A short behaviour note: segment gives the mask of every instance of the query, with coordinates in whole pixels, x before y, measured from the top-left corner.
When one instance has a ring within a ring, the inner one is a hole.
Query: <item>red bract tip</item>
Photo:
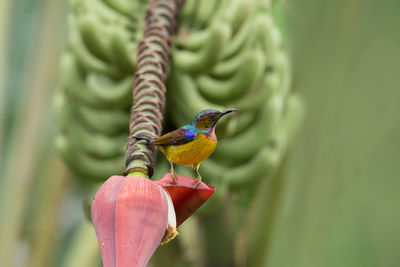
[[[205,201],[209,199],[214,192],[215,191],[215,187],[209,185],[202,181],[197,187],[192,177],[188,177],[180,175],[177,175],[177,180],[178,181],[174,182],[169,172],[158,181],[155,182],[163,187],[170,195],[175,209],[177,224],[178,227],[181,224],[201,206]]]

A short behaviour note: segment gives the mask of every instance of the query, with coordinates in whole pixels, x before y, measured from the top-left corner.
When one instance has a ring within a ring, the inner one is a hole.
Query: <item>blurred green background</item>
[[[335,266],[398,266],[400,261],[398,246],[400,242],[400,137],[400,30],[400,2],[394,0],[382,1],[363,0],[343,1],[292,0],[283,2],[279,17],[294,63],[294,91],[301,95],[306,104],[307,111],[303,126],[276,177],[260,193],[261,212],[255,215],[257,235],[249,245],[249,260],[245,266],[302,266],[306,267]],[[99,266],[98,248],[91,225],[84,219],[82,202],[87,196],[82,184],[75,181],[53,148],[53,139],[57,131],[57,119],[52,108],[54,89],[57,85],[59,57],[67,38],[66,19],[69,7],[65,1],[25,0],[3,0],[0,4],[0,230],[0,266]],[[224,248],[220,246],[218,253],[224,253]]]

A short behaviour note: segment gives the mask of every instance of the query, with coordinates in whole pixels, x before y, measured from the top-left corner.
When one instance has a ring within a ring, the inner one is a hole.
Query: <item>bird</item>
[[[176,182],[177,176],[174,168],[174,164],[178,164],[191,165],[197,176],[195,182],[197,185],[201,183],[202,178],[199,172],[199,167],[201,162],[209,157],[215,150],[217,143],[217,138],[215,132],[216,125],[220,118],[227,114],[239,110],[234,108],[219,111],[214,109],[208,109],[200,111],[195,117],[191,123],[163,135],[156,139],[150,139],[146,137],[135,136],[136,139],[141,140],[147,140],[150,144],[155,145],[166,157],[170,164],[170,171],[173,181]]]

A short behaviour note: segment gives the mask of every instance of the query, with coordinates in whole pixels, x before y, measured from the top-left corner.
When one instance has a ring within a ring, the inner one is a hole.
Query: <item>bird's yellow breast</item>
[[[207,158],[212,154],[216,147],[217,141],[213,131],[212,134],[208,136],[202,133],[197,133],[196,137],[191,141],[185,144],[179,145],[175,145],[160,147],[160,150],[165,154],[167,158],[175,163],[191,165],[199,163]]]

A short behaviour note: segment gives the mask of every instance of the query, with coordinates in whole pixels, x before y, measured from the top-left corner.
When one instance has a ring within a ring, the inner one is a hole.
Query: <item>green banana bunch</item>
[[[168,87],[168,100],[173,108],[168,110],[176,127],[185,124],[200,110],[210,108],[222,110],[229,107],[239,108],[240,112],[233,116],[218,136],[222,136],[214,153],[210,158],[202,163],[201,171],[205,180],[217,186],[216,199],[220,199],[229,190],[238,190],[255,183],[261,178],[265,178],[276,170],[285,152],[289,142],[300,121],[303,108],[300,99],[290,92],[291,84],[291,68],[289,58],[283,47],[280,32],[271,15],[271,1],[216,0],[187,0],[181,16],[172,54],[172,67]],[[186,172],[181,167],[177,172]],[[213,205],[207,202],[207,206]]]
[[[69,34],[68,46],[61,58],[60,67],[60,85],[55,98],[55,106],[59,114],[61,127],[56,143],[58,149],[71,169],[80,177],[101,181],[114,174],[124,172],[124,154],[128,132],[130,106],[132,102],[133,73],[135,69],[137,48],[138,43],[141,37],[146,4],[138,1],[118,0],[71,0],[71,13],[68,18]]]
[[[228,107],[240,108],[240,112],[225,123],[218,135],[222,137],[213,156],[202,164],[201,171],[205,180],[217,185],[215,201],[222,198],[227,190],[236,190],[257,182],[261,178],[267,176],[276,169],[301,118],[302,102],[290,92],[291,84],[290,62],[282,44],[280,32],[271,15],[271,3],[267,1],[217,0],[187,0],[181,14],[171,56],[167,95],[167,112],[173,124],[170,128],[176,128],[191,121],[194,115],[203,109],[213,108],[221,110]],[[129,115],[137,46],[141,36],[146,2],[125,0],[71,0],[72,11],[69,18],[69,44],[61,59],[61,81],[55,103],[61,122],[61,130],[57,140],[57,146],[65,160],[80,177],[101,181],[114,174],[124,172],[124,154],[128,133]],[[167,171],[166,161],[160,160],[155,170],[155,178]],[[184,174],[189,171],[181,167],[178,172]]]

